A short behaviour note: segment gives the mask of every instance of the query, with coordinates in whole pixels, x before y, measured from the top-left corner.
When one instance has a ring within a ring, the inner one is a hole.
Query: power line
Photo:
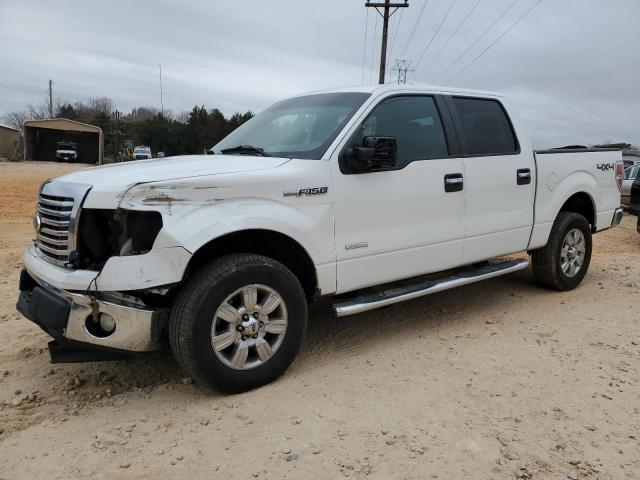
[[[400,30],[400,26],[402,19],[404,11],[405,10],[401,10],[400,13],[399,19],[397,23],[392,42],[389,54],[389,57],[392,57],[395,45],[398,32]]]
[[[462,21],[457,27],[454,31],[444,43],[438,50],[427,66],[431,65],[437,59],[440,54],[444,49],[448,45],[468,19],[475,10],[482,0],[477,0],[474,5],[466,15]]]
[[[472,44],[461,54],[457,57],[455,61],[451,64],[443,71],[433,80],[434,84],[436,82],[456,65],[477,43],[482,40],[497,23],[520,1],[518,0],[514,0],[514,2],[508,7],[503,12]]]
[[[481,57],[501,39],[511,30],[533,10],[536,6],[542,2],[542,0],[539,0],[534,4],[494,41],[477,56],[455,75],[444,84],[448,84],[460,75],[465,71]]]
[[[367,44],[368,36],[368,25],[369,9],[366,9],[365,26],[365,34],[363,48],[362,74],[361,77],[361,84],[364,84],[365,71],[366,59]]]
[[[414,36],[421,19],[429,2],[429,0],[424,0],[424,2],[416,21],[410,34],[407,42],[400,56],[402,58],[404,58],[407,50]]]
[[[418,67],[425,55],[429,49],[440,30],[442,26],[446,20],[453,7],[458,0],[452,0],[450,5],[443,18],[435,31],[427,45],[416,63],[416,68]]]
[[[371,60],[371,66],[369,76],[369,84],[373,83],[372,82],[373,68],[374,64],[375,46],[375,42],[374,42],[372,47]],[[377,32],[378,17],[376,14],[375,23],[373,37],[375,41],[376,32]]]

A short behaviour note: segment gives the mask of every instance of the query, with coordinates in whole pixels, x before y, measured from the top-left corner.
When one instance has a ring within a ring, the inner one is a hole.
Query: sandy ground
[[[635,217],[627,217],[620,228],[597,235],[591,269],[580,289],[566,293],[549,292],[534,285],[529,271],[347,319],[332,318],[327,302],[314,306],[302,354],[282,379],[258,390],[234,397],[203,392],[178,370],[169,352],[120,363],[50,365],[46,350],[47,336],[14,311],[22,250],[32,237],[31,215],[39,181],[75,167],[56,165],[4,164],[0,167],[0,479],[138,478],[245,479],[336,479],[340,478],[449,479],[577,478],[604,479],[640,478],[640,331],[638,303],[640,288],[640,236],[635,231]]]

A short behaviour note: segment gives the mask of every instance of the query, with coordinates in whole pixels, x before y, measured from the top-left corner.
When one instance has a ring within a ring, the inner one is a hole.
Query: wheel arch
[[[556,219],[561,212],[570,212],[579,214],[585,217],[590,225],[592,232],[596,232],[596,208],[594,199],[590,194],[584,191],[580,191],[571,195],[562,205],[556,215]]]
[[[236,231],[224,234],[213,239],[204,244],[194,252],[188,264],[185,277],[205,263],[225,255],[237,253],[251,253],[265,256],[277,261],[289,269],[299,280],[307,297],[311,298],[318,289],[318,278],[315,265],[311,257],[307,251],[299,242],[287,235],[277,231],[257,228]]]

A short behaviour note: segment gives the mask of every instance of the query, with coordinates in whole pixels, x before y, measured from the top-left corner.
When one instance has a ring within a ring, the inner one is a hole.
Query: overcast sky
[[[275,100],[304,91],[361,83],[365,58],[364,82],[376,81],[378,63],[381,26],[373,9],[364,9],[364,1],[354,0],[232,0],[173,1],[169,0],[90,1],[84,0],[0,0],[0,115],[45,100],[48,78],[54,80],[54,96],[74,102],[94,96],[110,96],[118,109],[126,111],[138,105],[159,106],[158,63],[163,65],[164,107],[175,112],[191,109],[196,103],[219,108],[227,114],[250,109],[257,112]],[[452,86],[500,91],[512,97],[536,148],[616,140],[640,144],[640,0],[542,0],[522,21],[451,82]],[[464,25],[451,37],[478,0],[429,0],[410,44],[409,37],[423,8],[424,0],[410,0],[410,7],[391,17],[389,64],[402,55],[415,63],[422,56],[412,83],[445,83],[471,62],[535,4],[538,0],[480,0]],[[500,21],[456,65],[450,66],[515,1]],[[368,35],[365,52],[365,25],[368,11]],[[453,2],[448,15],[437,34],[433,36]]]

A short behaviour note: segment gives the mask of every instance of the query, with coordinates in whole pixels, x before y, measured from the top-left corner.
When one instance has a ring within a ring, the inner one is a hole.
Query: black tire
[[[582,282],[589,268],[592,250],[592,239],[590,226],[585,217],[577,213],[561,212],[555,220],[547,245],[532,252],[532,268],[538,282],[544,286],[555,290],[564,291],[574,289]],[[565,237],[574,229],[579,229],[584,237],[585,243],[584,259],[580,268],[576,274],[572,276],[566,275],[562,268],[561,255]]]
[[[233,254],[213,260],[196,271],[182,288],[175,301],[170,315],[169,328],[170,344],[177,362],[197,382],[218,391],[233,393],[245,391],[270,383],[284,373],[297,355],[306,329],[307,317],[307,301],[302,287],[296,276],[283,265],[267,257],[251,254]],[[244,370],[236,370],[224,364],[214,351],[212,345],[212,326],[217,309],[233,292],[249,284],[262,284],[276,290],[286,305],[288,321],[281,343],[269,359],[255,368]]]

